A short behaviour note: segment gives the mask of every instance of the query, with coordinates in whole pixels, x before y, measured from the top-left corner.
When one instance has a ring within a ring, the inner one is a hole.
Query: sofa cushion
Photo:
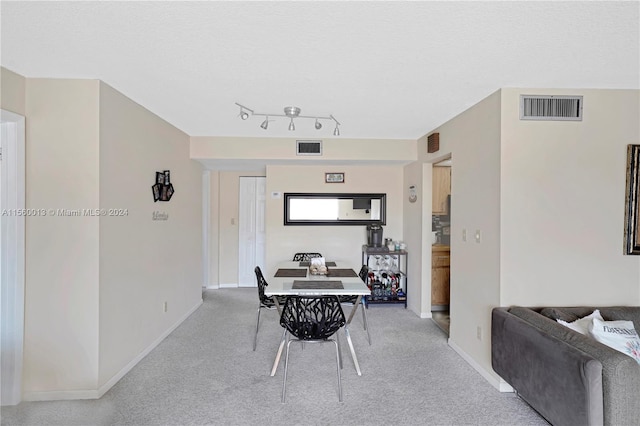
[[[540,314],[541,314],[551,319],[556,320],[562,320],[566,322],[572,322],[577,320],[580,318],[576,315],[565,311],[560,308],[548,307],[550,308],[544,308],[540,310]]]
[[[618,320],[620,321],[606,321],[594,318],[589,329],[590,335],[598,341],[631,357],[640,363],[640,339],[632,321]]]
[[[614,307],[601,307],[600,311],[604,319],[609,321],[624,320],[632,321],[634,323],[634,327],[636,331],[640,332],[640,307],[622,306],[616,306]]]
[[[590,326],[592,325],[592,321],[595,317],[600,320],[603,320],[599,310],[596,309],[590,314],[582,318],[580,318],[572,322],[568,322],[558,319],[557,322],[567,327],[584,335],[589,335]]]

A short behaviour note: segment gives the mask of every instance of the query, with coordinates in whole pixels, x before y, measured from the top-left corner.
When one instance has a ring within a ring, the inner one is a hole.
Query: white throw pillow
[[[596,318],[600,320],[603,320],[599,310],[597,309],[589,315],[569,323],[560,319],[557,319],[557,322],[580,333],[584,335],[588,335],[589,331],[589,327],[591,324],[593,319]]]
[[[635,329],[632,321],[626,321],[622,320],[616,321],[606,321],[596,318],[594,318],[590,327],[589,332],[594,339],[612,348],[632,357],[640,364],[640,337]]]

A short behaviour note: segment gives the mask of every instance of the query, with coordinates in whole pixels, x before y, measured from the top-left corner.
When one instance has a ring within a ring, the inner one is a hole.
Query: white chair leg
[[[281,403],[285,403],[286,387],[286,380],[288,368],[288,364],[290,345],[293,341],[294,340],[289,340],[287,344],[285,359],[284,373],[283,376],[283,385],[282,390]]]
[[[368,323],[367,319],[366,308],[365,303],[363,298],[362,300],[362,305],[363,303],[362,310],[363,320],[364,328],[367,332],[367,334],[369,345],[371,345],[371,338]]]
[[[254,338],[253,351],[255,351],[257,346],[257,339],[259,326],[260,316],[261,306],[258,307],[257,318],[255,334]]]
[[[332,342],[336,345],[337,366],[338,389],[339,391],[339,402],[343,402],[342,392],[341,379],[341,358],[339,346],[338,342],[335,340]],[[285,366],[285,370],[286,372],[286,368]]]
[[[339,337],[338,333],[335,333],[335,338],[337,343],[337,347],[339,358],[339,362],[340,368],[343,368],[343,361],[341,347],[339,343]]]

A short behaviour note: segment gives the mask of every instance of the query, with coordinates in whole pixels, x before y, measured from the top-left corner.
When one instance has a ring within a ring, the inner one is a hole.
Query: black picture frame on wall
[[[625,202],[624,242],[625,255],[640,255],[640,210],[639,206],[640,198],[640,187],[639,183],[640,171],[640,145],[634,144],[630,144],[627,148],[627,160],[626,179]]]

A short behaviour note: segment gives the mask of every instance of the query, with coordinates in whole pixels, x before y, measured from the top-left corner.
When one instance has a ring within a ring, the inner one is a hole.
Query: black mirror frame
[[[284,193],[284,226],[323,226],[327,225],[332,226],[358,226],[375,224],[382,225],[386,225],[386,193]],[[289,220],[289,200],[293,198],[332,198],[345,199],[362,198],[381,199],[381,220]]]

